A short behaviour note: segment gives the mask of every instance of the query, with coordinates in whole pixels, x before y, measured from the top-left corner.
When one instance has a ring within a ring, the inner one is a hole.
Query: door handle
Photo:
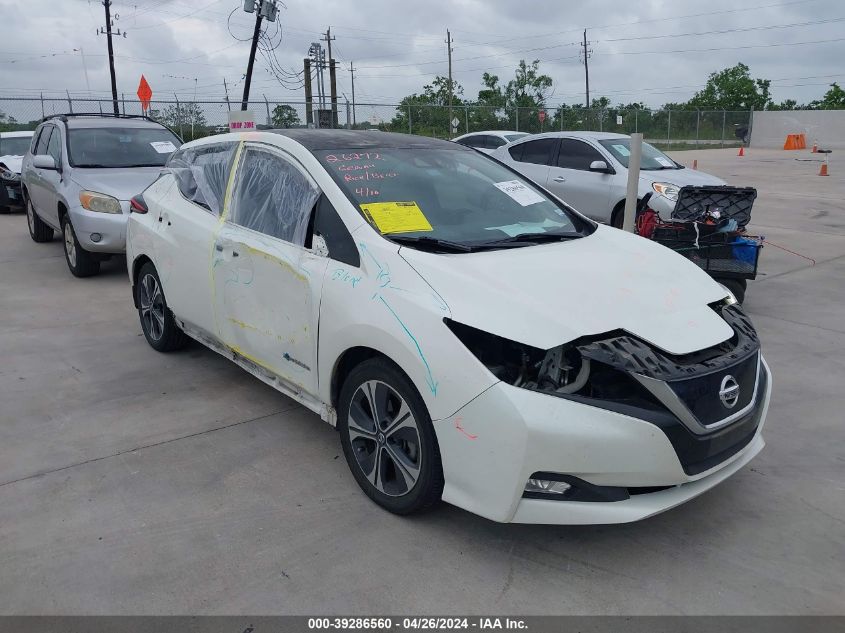
[[[565,182],[566,180],[564,177],[560,176],[553,178],[553,181],[556,182]]]
[[[232,254],[233,257],[239,257],[239,253],[237,251],[233,251]]]
[[[222,244],[218,243],[216,243],[215,246],[215,250],[219,252],[223,252],[224,248]]]

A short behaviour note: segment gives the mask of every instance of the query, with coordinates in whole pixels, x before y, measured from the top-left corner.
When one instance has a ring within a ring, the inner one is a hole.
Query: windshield
[[[529,135],[526,133],[516,133],[514,134],[505,134],[504,136],[508,141],[509,142],[513,142],[524,137]]]
[[[164,166],[170,154],[176,150],[181,143],[173,133],[164,128],[86,128],[70,130],[68,136],[70,164],[75,167],[100,167],[111,168],[155,166]]]
[[[456,247],[463,245],[473,247],[528,234],[550,234],[573,237],[589,233],[591,225],[517,174],[477,152],[460,149],[425,149],[389,148],[357,152],[353,150],[319,151],[315,154],[352,203],[377,230],[390,239],[410,243],[416,240],[419,245],[448,242],[454,251],[469,249]]]
[[[31,136],[27,137],[10,137],[0,138],[0,155],[17,155],[22,156],[28,151],[31,141]]]
[[[641,170],[681,169],[682,167],[665,154],[650,144],[643,142],[642,149]],[[602,146],[606,149],[626,168],[628,167],[628,162],[630,154],[630,138],[620,138],[599,141]]]

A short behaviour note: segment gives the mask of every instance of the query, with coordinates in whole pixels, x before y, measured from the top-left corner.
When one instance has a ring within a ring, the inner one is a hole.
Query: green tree
[[[402,99],[394,117],[389,124],[382,126],[384,130],[406,132],[410,130],[415,134],[445,137],[449,137],[449,115],[447,106],[449,105],[449,78],[438,75],[430,84],[425,85],[421,94],[414,93]],[[452,106],[461,106],[465,104],[462,98],[463,88],[456,81],[452,80]],[[462,111],[458,110],[452,116],[463,115]]]
[[[820,109],[845,109],[845,91],[835,82],[831,84],[830,89],[826,92],[821,101],[813,103]]]
[[[168,105],[159,111],[150,110],[150,116],[176,131],[187,141],[207,135],[207,121],[202,108],[195,102],[181,102],[177,104]]]
[[[271,120],[274,128],[291,128],[301,125],[301,121],[295,108],[288,105],[282,104],[276,106],[273,110]]]
[[[513,79],[509,81],[504,91],[506,106],[506,113],[508,120],[515,120],[515,116],[518,116],[518,129],[522,131],[536,132],[540,131],[541,125],[538,116],[539,111],[545,109],[547,94],[553,83],[551,76],[539,73],[539,60],[535,60],[530,64],[526,64],[525,60],[520,60]]]
[[[705,86],[701,91],[697,92],[687,105],[694,108],[703,109],[737,110],[764,109],[771,104],[770,91],[770,80],[764,79],[753,79],[750,75],[750,68],[741,62],[734,66],[717,72],[711,73]]]

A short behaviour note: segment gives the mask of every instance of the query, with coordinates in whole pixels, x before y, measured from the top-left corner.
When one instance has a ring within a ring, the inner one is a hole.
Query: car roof
[[[30,137],[33,135],[34,131],[11,131],[9,132],[0,132],[0,138],[9,138]]]
[[[540,134],[532,135],[531,140],[539,138],[575,138],[595,140],[622,139],[628,139],[630,135],[610,132],[584,131],[576,131],[563,131],[549,132]],[[523,142],[529,139],[521,139],[517,142]]]
[[[105,116],[90,115],[76,116],[72,114],[66,115],[57,115],[53,117],[49,117],[43,121],[45,123],[63,121],[69,129],[112,128],[148,128],[167,129],[164,125],[151,119],[139,117]]]
[[[415,135],[385,132],[374,133],[368,130],[324,129],[297,129],[272,129],[214,135],[188,143],[183,147],[191,147],[208,143],[250,140],[274,143],[274,137],[284,136],[299,144],[309,151],[328,150],[339,150],[403,148],[423,149],[427,148],[463,151],[475,151],[449,141]]]
[[[497,135],[501,136],[513,134],[521,134],[530,135],[530,133],[521,131],[511,130],[489,130],[485,131],[481,131],[471,132],[456,138],[462,138],[479,135]]]

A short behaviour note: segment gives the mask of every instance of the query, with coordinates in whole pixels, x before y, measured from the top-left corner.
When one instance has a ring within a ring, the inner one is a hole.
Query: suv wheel
[[[444,482],[441,459],[432,423],[424,403],[409,379],[393,364],[383,359],[371,359],[357,366],[346,379],[340,393],[337,424],[346,461],[360,487],[377,504],[396,514],[408,514],[428,509],[441,498]]]
[[[159,277],[154,266],[148,262],[141,267],[135,287],[136,299],[142,330],[149,345],[159,352],[168,352],[182,348],[188,342],[188,338],[177,325],[170,310],[167,305]]]
[[[95,275],[100,271],[100,261],[91,253],[85,250],[80,246],[68,215],[65,213],[61,219],[65,256],[68,267],[73,275],[77,277],[87,277]]]
[[[43,243],[51,241],[54,235],[53,229],[41,220],[38,216],[31,201],[27,195],[26,200],[26,212],[29,231],[32,240],[38,243]]]

